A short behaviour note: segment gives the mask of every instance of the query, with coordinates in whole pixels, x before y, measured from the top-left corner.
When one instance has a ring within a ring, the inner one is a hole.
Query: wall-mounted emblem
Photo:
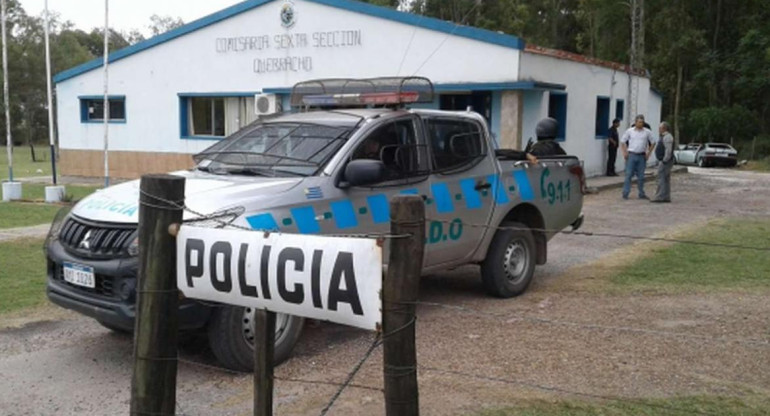
[[[294,3],[291,1],[285,1],[281,8],[280,15],[281,22],[283,27],[290,28],[295,24],[296,20],[296,12],[294,7]]]

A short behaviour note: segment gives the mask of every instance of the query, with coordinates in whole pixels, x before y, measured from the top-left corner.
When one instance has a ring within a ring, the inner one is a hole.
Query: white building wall
[[[587,175],[592,176],[603,174],[606,168],[607,152],[607,139],[597,139],[595,133],[597,97],[601,96],[610,98],[610,121],[615,117],[617,100],[622,99],[624,103],[625,113],[619,129],[620,135],[629,125],[628,114],[631,104],[628,74],[606,67],[528,52],[523,52],[521,60],[520,79],[525,80],[530,79],[565,85],[566,89],[560,92],[567,93],[567,111],[566,140],[560,144],[568,154],[576,155],[584,161]],[[532,91],[525,95],[525,109],[523,138],[534,137],[535,124],[540,119],[548,115],[548,92]],[[650,101],[651,90],[648,78],[634,76],[634,81],[638,83],[637,112],[647,112],[646,116],[651,126],[660,119],[660,101]],[[622,171],[624,165],[622,156],[618,156],[617,171]],[[609,121],[605,128],[609,128]]]
[[[110,150],[185,153],[195,153],[211,145],[213,140],[180,140],[179,93],[216,93],[255,92],[267,88],[289,87],[301,80],[330,77],[363,77],[419,75],[427,77],[436,83],[491,82],[516,81],[520,54],[518,50],[301,0],[296,0],[297,22],[290,30],[282,26],[279,17],[281,2],[272,2],[130,56],[110,65],[109,95],[125,95],[127,123],[110,125]],[[103,76],[100,68],[57,83],[57,106],[61,148],[67,149],[99,150],[103,145],[103,126],[81,122],[79,96],[103,94]],[[335,30],[360,31],[361,45],[334,47],[316,47],[313,36]],[[312,63],[312,67],[296,71],[257,73],[258,59],[296,57]],[[266,36],[269,44],[261,50],[219,52],[217,39]],[[295,40],[295,47],[279,48],[275,36],[305,34],[305,42]]]

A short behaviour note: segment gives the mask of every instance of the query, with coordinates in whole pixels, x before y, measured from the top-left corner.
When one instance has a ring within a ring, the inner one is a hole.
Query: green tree
[[[150,17],[151,23],[147,26],[150,30],[152,36],[156,36],[184,25],[184,21],[180,18],[176,18],[169,16],[160,16],[155,14]]]

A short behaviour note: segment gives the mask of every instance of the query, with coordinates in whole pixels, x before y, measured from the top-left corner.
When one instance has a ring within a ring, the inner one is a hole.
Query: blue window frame
[[[595,135],[597,139],[606,139],[608,136],[608,132],[610,120],[610,101],[609,97],[601,96],[597,97],[596,106]]]
[[[178,93],[179,99],[180,135],[182,139],[220,140],[256,118],[253,108],[253,98],[256,92],[227,92],[223,93]]]
[[[624,100],[622,99],[617,99],[616,102],[616,111],[615,118],[622,120],[624,119]]]
[[[567,100],[568,96],[567,93],[551,91],[549,95],[548,116],[557,120],[559,125],[558,130],[557,141],[566,141],[567,107]]]
[[[80,101],[80,114],[82,123],[104,123],[104,96],[94,96],[82,96],[78,97]],[[125,96],[108,96],[109,114],[109,123],[126,123],[126,101]]]

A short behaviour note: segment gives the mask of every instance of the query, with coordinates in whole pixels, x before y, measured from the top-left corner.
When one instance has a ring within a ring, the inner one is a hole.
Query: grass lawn
[[[743,169],[760,172],[770,172],[770,158],[765,158],[765,159],[753,161],[750,161],[744,166],[741,168]]]
[[[526,401],[520,406],[485,410],[475,415],[482,416],[587,416],[631,416],[641,415],[648,416],[657,415],[686,416],[699,414],[732,416],[742,416],[765,415],[770,414],[770,399],[757,397],[736,398],[720,397],[699,397],[613,401],[593,403],[574,401],[558,401],[554,402],[540,401],[535,402]]]
[[[63,207],[59,205],[17,202],[0,203],[0,229],[4,229],[37,225],[42,224],[50,224],[58,210]]]
[[[770,253],[763,251],[675,243],[654,248],[650,254],[613,274],[610,281],[622,286],[658,288],[738,288],[743,289],[770,288],[770,263],[767,259]],[[769,247],[770,220],[748,219],[716,220],[678,239],[761,247]]]
[[[32,162],[31,153],[29,147],[23,146],[15,147],[13,153],[13,162],[14,178],[37,176],[51,176],[51,172],[50,147],[43,145],[35,145],[35,152],[38,162]],[[8,169],[7,146],[0,146],[0,180],[8,180]]]
[[[50,204],[27,202],[0,202],[0,229],[30,226],[47,223],[51,222],[56,214],[63,206],[58,204]],[[42,201],[44,198],[44,187],[47,185],[29,184],[23,184],[23,198],[26,200],[35,200]],[[68,198],[73,202],[81,199],[95,191],[98,187],[80,186],[67,186],[65,191]]]
[[[42,305],[45,301],[46,264],[43,253],[43,239],[23,239],[10,242],[0,243],[0,314]]]
[[[83,186],[65,185],[65,196],[69,202],[77,201],[89,195],[102,187],[96,186]],[[45,196],[45,187],[50,185],[42,184],[38,184],[24,183],[22,186],[22,198],[26,200],[44,200]]]

